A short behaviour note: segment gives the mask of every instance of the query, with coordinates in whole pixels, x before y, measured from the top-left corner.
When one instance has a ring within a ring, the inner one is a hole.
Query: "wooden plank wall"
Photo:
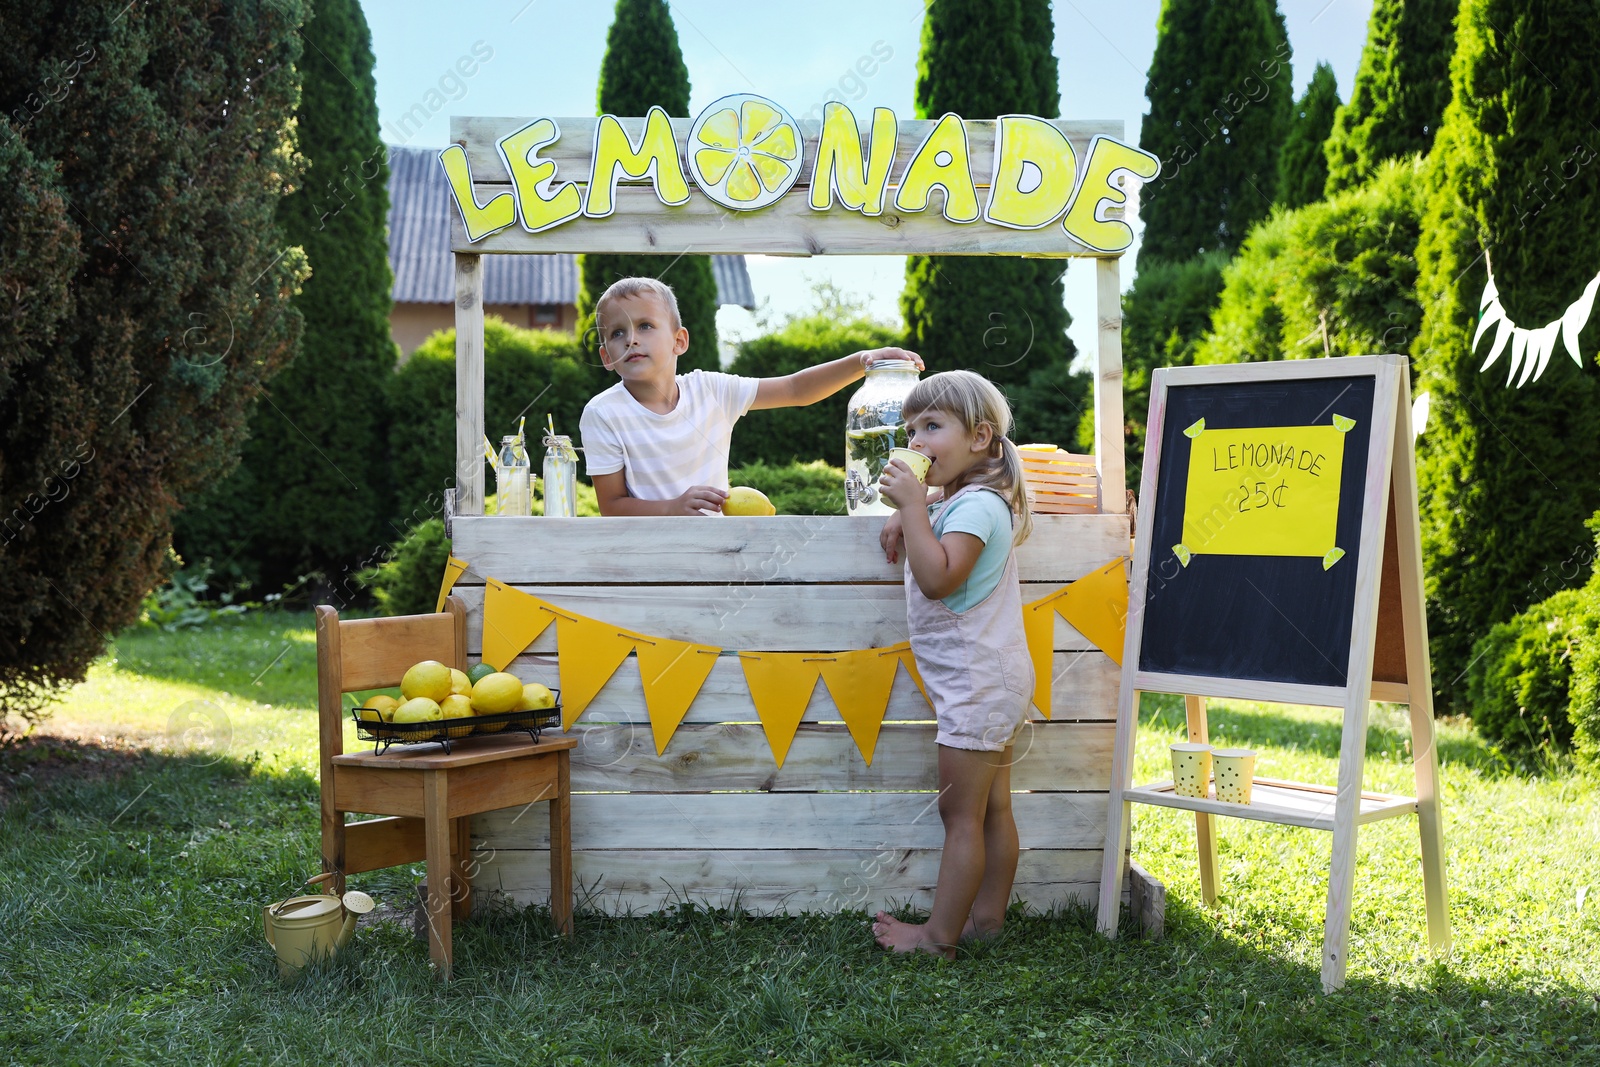
[[[452,551],[472,565],[455,588],[469,607],[468,654],[481,653],[483,581],[487,575],[592,617],[639,631],[726,648],[664,755],[656,756],[636,662],[630,657],[577,723],[572,767],[574,864],[582,901],[611,913],[651,911],[681,899],[766,912],[866,909],[907,901],[925,908],[931,900],[943,834],[936,808],[936,752],[931,712],[903,671],[896,681],[872,766],[865,765],[823,685],[819,683],[784,767],[776,768],[733,650],[837,651],[894,644],[907,638],[901,568],[883,561],[876,520],[844,518],[558,520],[457,516]],[[1030,721],[1014,748],[1015,811],[1024,852],[1016,883],[1017,894],[1035,908],[1094,899],[1102,854],[1119,673],[1113,662],[1059,620],[1054,643],[1053,721]],[[1035,515],[1035,535],[1018,551],[1026,601],[1129,553],[1126,515]],[[475,883],[526,903],[547,899],[547,822],[539,810],[499,812],[474,818]],[[512,672],[554,686],[558,682],[554,627],[517,659]]]
[[[820,128],[818,120],[798,120],[804,138],[802,174],[792,189],[773,205],[753,212],[728,211],[700,194],[689,166],[682,169],[693,194],[686,204],[663,206],[648,181],[622,180],[617,185],[614,214],[604,219],[577,218],[533,235],[517,224],[474,243],[469,241],[458,215],[452,218],[452,248],[458,252],[485,253],[625,252],[816,255],[829,254],[1003,254],[1039,257],[1102,256],[1068,235],[1057,222],[1035,230],[1016,230],[979,220],[961,225],[942,218],[943,192],[936,189],[923,212],[899,212],[892,206],[902,175],[936,120],[901,120],[898,124],[895,154],[883,214],[870,218],[837,206],[826,212],[813,211],[807,203]],[[511,190],[510,176],[497,153],[497,141],[534,121],[533,117],[453,117],[450,140],[465,149],[479,205]],[[541,155],[557,164],[553,185],[570,182],[587,192],[596,118],[556,118],[562,137]],[[995,120],[965,120],[971,172],[981,206],[987,199],[994,163]],[[1095,136],[1124,137],[1121,121],[1055,120],[1073,150],[1081,174]],[[692,119],[679,118],[671,120],[682,160]],[[637,141],[645,120],[635,117],[619,120],[630,139]],[[864,142],[870,140],[871,112],[856,114]],[[1109,204],[1100,212],[1103,218],[1124,218],[1125,207]]]

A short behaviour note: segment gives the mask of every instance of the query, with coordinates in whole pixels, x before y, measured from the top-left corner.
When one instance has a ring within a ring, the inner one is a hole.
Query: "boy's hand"
[[[892,564],[898,562],[898,552],[903,542],[902,533],[902,520],[899,512],[895,511],[887,519],[880,533],[880,544],[885,552],[887,561]]]
[[[911,351],[895,347],[887,347],[860,352],[860,358],[864,370],[869,369],[874,363],[886,361],[911,361],[919,371],[925,370],[924,362],[919,355]]]
[[[927,488],[901,459],[891,459],[886,466],[880,479],[880,485],[883,496],[901,509],[916,506],[927,499]]]
[[[673,507],[668,514],[679,515],[702,515],[704,510],[720,512],[728,495],[726,491],[710,486],[694,486],[673,501]]]

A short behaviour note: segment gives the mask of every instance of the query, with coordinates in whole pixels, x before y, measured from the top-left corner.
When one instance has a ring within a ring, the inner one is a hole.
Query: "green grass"
[[[581,913],[575,940],[555,939],[544,910],[506,911],[457,927],[456,980],[444,988],[431,978],[423,945],[393,923],[362,929],[351,949],[285,985],[261,936],[260,907],[292,893],[317,864],[313,642],[309,615],[262,614],[191,633],[128,633],[58,711],[48,730],[101,744],[80,750],[102,773],[49,775],[20,751],[0,752],[0,785],[9,796],[0,832],[0,1060],[30,1063],[557,1064],[931,1063],[1600,1064],[1600,814],[1594,789],[1564,767],[1519,768],[1456,723],[1442,723],[1443,787],[1457,953],[1443,965],[1426,959],[1414,821],[1396,818],[1362,832],[1348,987],[1325,998],[1317,981],[1328,835],[1226,820],[1220,836],[1225,893],[1214,911],[1200,906],[1189,815],[1136,808],[1135,854],[1169,888],[1168,935],[1162,942],[1100,939],[1086,913],[1016,918],[1001,941],[964,951],[957,963],[885,957],[872,946],[859,914],[766,920],[690,907],[622,920]],[[1219,702],[1212,710],[1213,734],[1258,748],[1261,775],[1332,781],[1339,729],[1331,711]],[[1403,712],[1378,708],[1368,739],[1368,786],[1404,790],[1410,777]],[[1149,699],[1141,735],[1139,777],[1160,776],[1167,742],[1182,733],[1182,708],[1172,699]],[[354,880],[382,900],[404,906],[420,871],[403,868]],[[231,730],[179,734],[172,713],[193,700],[224,712]]]

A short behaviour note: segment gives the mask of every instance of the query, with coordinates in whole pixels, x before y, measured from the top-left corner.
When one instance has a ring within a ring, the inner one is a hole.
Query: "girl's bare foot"
[[[961,942],[990,941],[999,937],[1001,933],[1001,928],[997,927],[980,931],[973,919],[969,917],[960,937]]]
[[[954,946],[937,944],[926,936],[925,924],[913,924],[903,922],[885,912],[879,911],[871,927],[876,941],[882,947],[897,953],[920,951],[950,959],[954,957]]]

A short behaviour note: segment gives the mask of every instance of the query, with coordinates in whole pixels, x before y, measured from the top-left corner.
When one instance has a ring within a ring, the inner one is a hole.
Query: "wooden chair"
[[[452,595],[443,613],[341,622],[335,609],[326,605],[316,607],[323,870],[334,874],[333,892],[343,894],[346,875],[426,860],[430,958],[447,979],[452,965],[452,920],[471,914],[470,815],[544,801],[550,804],[551,917],[562,934],[571,935],[570,754],[576,738],[545,736],[536,745],[521,731],[459,739],[449,754],[432,746],[396,746],[383,753],[343,753],[346,692],[398,686],[406,668],[430,658],[466,670],[466,615],[463,603]],[[377,814],[390,817],[346,823],[345,813]]]

